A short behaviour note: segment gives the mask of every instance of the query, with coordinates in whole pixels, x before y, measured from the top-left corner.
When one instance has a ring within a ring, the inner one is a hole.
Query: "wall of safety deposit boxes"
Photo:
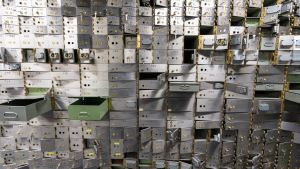
[[[36,169],[53,169],[140,168],[199,169],[210,168],[295,169],[300,167],[300,0],[132,0],[0,0],[0,126],[0,168],[13,169],[21,166]]]

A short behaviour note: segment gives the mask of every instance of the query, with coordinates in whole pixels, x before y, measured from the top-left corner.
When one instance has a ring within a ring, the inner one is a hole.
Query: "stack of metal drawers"
[[[114,168],[141,169],[161,168],[178,169],[230,168],[296,169],[300,167],[300,37],[300,0],[294,0],[108,0],[1,0],[0,6],[0,168],[8,169],[21,168],[46,169],[71,168],[78,169]]]

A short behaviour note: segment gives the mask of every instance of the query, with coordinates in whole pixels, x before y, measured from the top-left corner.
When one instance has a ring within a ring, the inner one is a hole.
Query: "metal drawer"
[[[50,99],[47,99],[40,98],[36,99],[18,99],[7,102],[0,104],[0,120],[3,121],[28,121],[33,118],[40,115],[50,111],[51,109],[51,103]]]
[[[199,83],[195,82],[170,82],[169,85],[169,91],[178,92],[195,92],[199,91],[200,86]]]
[[[114,110],[122,110],[120,111],[127,110],[137,110],[137,99],[135,98],[112,98],[111,101],[111,109]]]
[[[196,112],[217,112],[222,111],[223,107],[223,100],[221,99],[197,99],[197,103]]]
[[[68,108],[69,119],[74,120],[100,120],[105,116],[108,111],[108,100],[106,99],[101,98],[97,97],[98,98],[92,97],[88,97],[86,98],[81,98],[70,105]]]

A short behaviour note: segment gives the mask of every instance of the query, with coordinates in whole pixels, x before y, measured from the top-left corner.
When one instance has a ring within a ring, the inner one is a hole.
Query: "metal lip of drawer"
[[[7,102],[0,104],[1,110],[1,115],[0,117],[1,121],[27,121],[41,114],[43,114],[50,111],[51,109],[51,104],[50,99],[38,98],[34,99],[18,99]]]
[[[68,110],[69,118],[75,120],[100,120],[105,116],[108,111],[108,100],[103,98],[97,97],[88,97],[84,98],[80,98],[76,101],[71,104],[68,108]]]
[[[256,91],[282,91],[284,87],[284,84],[268,84],[256,83],[255,90]]]
[[[169,82],[169,91],[180,92],[195,92],[199,91],[200,87],[199,83],[197,82]]]

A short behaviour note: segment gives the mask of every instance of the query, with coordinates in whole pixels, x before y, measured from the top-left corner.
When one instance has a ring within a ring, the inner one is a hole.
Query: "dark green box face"
[[[290,83],[300,83],[300,75],[298,74],[289,74],[287,77],[287,81]]]
[[[101,98],[97,97],[89,97],[87,98],[81,98],[73,103],[68,107],[68,111],[69,117],[71,120],[101,120],[105,115],[108,111],[108,99]]]

